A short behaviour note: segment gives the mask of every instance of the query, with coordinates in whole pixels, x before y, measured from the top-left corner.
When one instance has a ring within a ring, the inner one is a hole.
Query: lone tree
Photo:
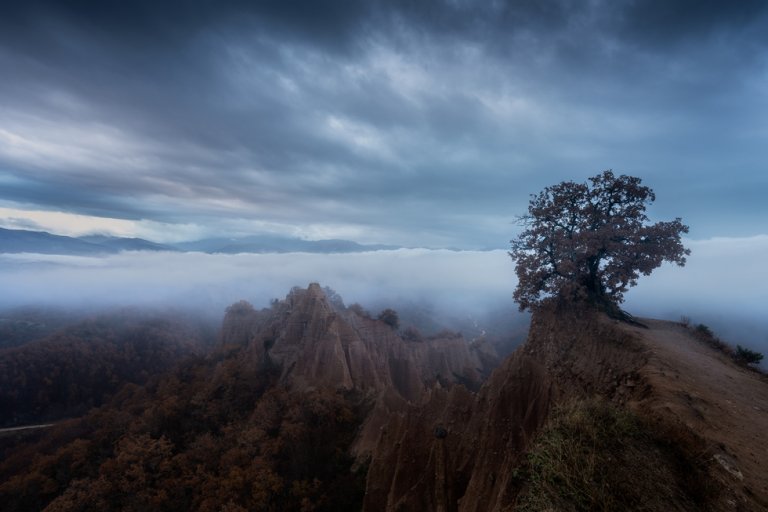
[[[689,230],[679,219],[649,225],[645,207],[656,199],[650,187],[642,186],[640,178],[623,175],[617,177],[609,170],[589,179],[589,183],[562,182],[531,196],[527,214],[519,218],[525,229],[511,243],[510,255],[516,263],[516,272],[519,280],[514,296],[521,310],[535,308],[551,297],[573,302],[588,302],[613,314],[620,313],[619,306],[628,287],[636,285],[639,274],[648,275],[666,260],[683,266],[690,251],[682,246],[681,235]]]

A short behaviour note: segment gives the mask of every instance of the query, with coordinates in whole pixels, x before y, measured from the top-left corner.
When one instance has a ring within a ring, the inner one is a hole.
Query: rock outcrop
[[[554,395],[553,383],[547,378],[541,365],[525,355],[518,354],[508,358],[500,368],[496,369],[477,395],[460,386],[449,390],[435,389],[422,406],[413,404],[406,413],[393,415],[384,428],[370,466],[364,506],[365,511],[426,510],[446,512],[461,510],[478,512],[500,510],[509,505],[514,497],[506,493],[528,441],[545,420]]]
[[[768,505],[768,473],[758,452],[764,444],[768,390],[765,379],[740,367],[695,339],[685,328],[673,323],[647,320],[645,326],[627,324],[590,311],[540,309],[533,317],[528,339],[484,380],[496,356],[481,339],[468,343],[460,336],[422,337],[400,332],[387,323],[328,299],[318,284],[295,290],[268,310],[257,311],[244,302],[229,309],[222,330],[223,344],[246,344],[255,364],[275,371],[281,385],[296,391],[326,388],[354,392],[372,405],[351,449],[361,463],[370,459],[364,502],[364,512],[416,511],[469,512],[512,510],[527,490],[523,474],[531,441],[545,428],[552,409],[562,404],[594,399],[628,409],[647,430],[643,442],[660,454],[656,461],[666,465],[658,471],[679,501],[669,506],[681,510],[761,510]]]
[[[428,402],[411,405],[405,413],[393,414],[384,427],[370,463],[364,511],[430,511],[463,512],[512,510],[524,484],[515,483],[528,443],[546,423],[549,410],[559,404],[596,397],[632,411],[648,429],[647,438],[679,459],[659,474],[676,475],[680,504],[670,503],[670,509],[691,510],[701,506],[714,510],[763,510],[768,496],[768,473],[756,451],[765,445],[766,412],[768,408],[768,387],[765,382],[695,340],[683,327],[669,322],[647,321],[647,327],[629,325],[595,312],[566,310],[543,310],[535,313],[527,342],[501,364],[476,394],[459,388],[433,391]],[[707,487],[705,497],[690,494]]]
[[[508,510],[515,501],[513,480],[529,441],[545,422],[552,403],[567,397],[597,392],[610,396],[625,398],[623,383],[630,382],[647,357],[634,337],[591,315],[575,315],[567,319],[562,312],[540,312],[533,320],[528,341],[509,357],[493,373],[477,394],[456,389],[449,392],[436,391],[427,403],[410,407],[408,411],[394,415],[386,425],[374,452],[369,472],[364,511],[369,512],[407,510],[421,510],[474,512]],[[441,438],[432,434],[439,425],[448,434]]]
[[[329,300],[321,287],[314,282],[306,289],[294,288],[284,301],[276,302],[271,309],[256,311],[246,303],[238,303],[229,308],[222,327],[222,343],[227,344],[250,344],[256,363],[279,369],[281,383],[291,389],[327,388],[360,391],[370,396],[392,391],[405,401],[420,402],[425,391],[434,385],[446,387],[459,382],[476,390],[497,359],[492,347],[481,340],[470,344],[460,334],[406,341],[395,328],[382,321],[368,317],[355,308],[346,308]]]

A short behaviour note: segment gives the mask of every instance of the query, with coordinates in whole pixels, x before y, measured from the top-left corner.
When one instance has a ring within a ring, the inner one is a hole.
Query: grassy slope
[[[768,438],[768,387],[765,376],[734,363],[731,358],[696,337],[693,331],[675,323],[643,319],[648,328],[631,326],[603,318],[592,324],[564,323],[549,332],[551,340],[577,339],[571,347],[549,361],[556,372],[564,367],[581,369],[581,375],[604,376],[606,361],[620,361],[628,343],[612,341],[630,337],[635,351],[642,355],[640,366],[613,369],[618,388],[573,393],[552,412],[547,424],[529,450],[527,463],[519,470],[522,490],[516,509],[523,510],[768,510],[768,464],[764,463]],[[573,385],[567,369],[559,378],[561,386]]]

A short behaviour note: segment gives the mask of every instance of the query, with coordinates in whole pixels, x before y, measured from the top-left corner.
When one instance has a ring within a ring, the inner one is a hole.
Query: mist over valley
[[[374,312],[385,308],[422,307],[430,309],[439,318],[480,318],[492,311],[506,311],[511,316],[519,315],[511,294],[517,282],[513,264],[506,251],[463,251],[420,249],[401,249],[348,253],[320,254],[315,253],[213,254],[194,252],[130,251],[94,256],[27,254],[0,254],[0,281],[9,292],[0,298],[0,307],[6,310],[23,306],[46,306],[88,310],[128,306],[201,310],[211,319],[219,319],[228,305],[244,299],[259,307],[266,307],[272,299],[284,297],[291,288],[317,282],[338,292],[347,304],[358,303]],[[693,253],[684,269],[665,265],[628,292],[624,309],[636,316],[679,320],[683,315],[711,327],[726,340],[768,352],[768,325],[763,306],[768,300],[768,272],[762,260],[768,251],[768,236],[686,241]]]

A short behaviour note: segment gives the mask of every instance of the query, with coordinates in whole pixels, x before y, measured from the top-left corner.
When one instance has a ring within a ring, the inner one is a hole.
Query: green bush
[[[747,364],[759,364],[764,357],[762,353],[751,350],[740,345],[737,345],[736,350],[734,357],[737,361]]]

